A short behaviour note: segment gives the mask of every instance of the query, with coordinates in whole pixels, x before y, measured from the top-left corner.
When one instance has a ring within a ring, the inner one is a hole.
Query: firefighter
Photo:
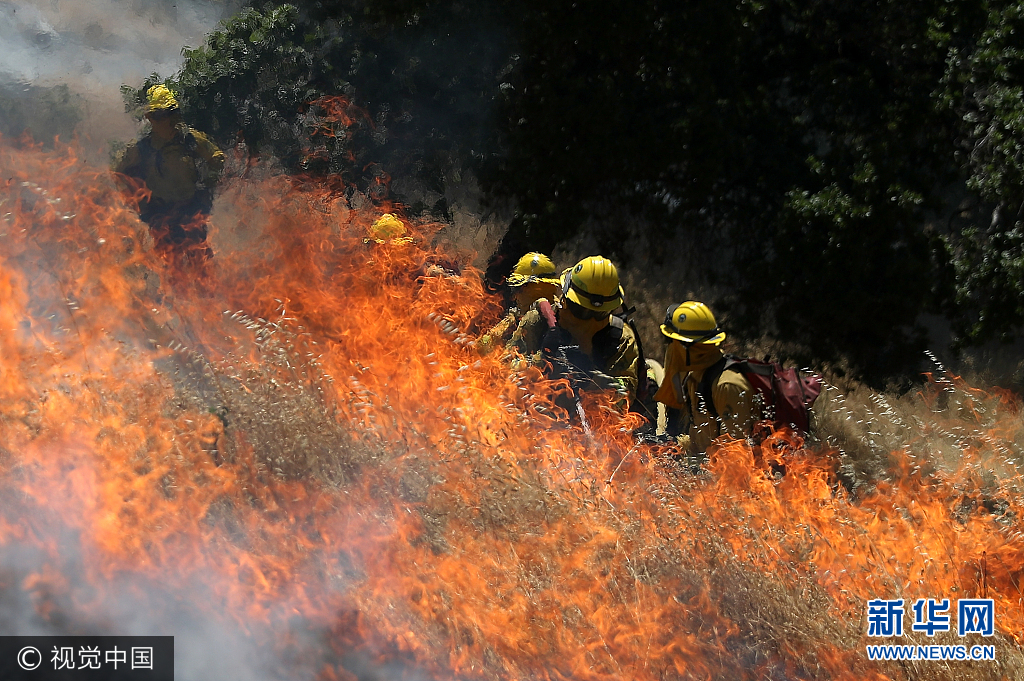
[[[542,344],[542,354],[555,377],[568,377],[574,391],[595,389],[612,390],[620,394],[627,405],[635,399],[638,382],[637,374],[639,353],[636,339],[630,325],[611,313],[622,305],[624,296],[616,267],[611,261],[601,256],[590,256],[562,274],[562,297],[556,325],[547,331]]]
[[[368,237],[363,239],[364,243],[374,243],[380,245],[389,244],[396,245],[413,243],[413,236],[408,236],[406,227],[399,217],[391,213],[385,213],[368,228]]]
[[[143,182],[151,194],[139,203],[140,218],[149,225],[157,249],[175,257],[188,253],[202,261],[213,255],[207,242],[207,218],[212,207],[212,188],[219,176],[225,161],[224,153],[201,132],[192,129],[182,121],[177,100],[172,92],[163,84],[149,87],[144,113],[152,129],[140,139],[129,144],[115,164],[115,171]]]
[[[561,284],[556,267],[547,255],[535,251],[522,256],[505,282],[512,295],[512,303],[503,318],[477,341],[476,348],[481,355],[488,355],[497,348],[516,349],[523,357],[528,357],[539,351],[544,334],[547,330],[541,319],[541,313],[537,308],[538,301],[545,301],[550,305],[555,303],[561,288]]]
[[[750,437],[756,418],[753,387],[739,371],[724,370],[725,356],[720,346],[726,337],[706,304],[693,300],[668,307],[661,333],[671,341],[666,350],[664,365],[664,380],[654,398],[669,408],[669,433],[678,436],[682,445],[694,453],[704,452],[714,439],[723,433],[736,438]]]
[[[403,250],[397,247],[422,244],[421,239],[414,234],[410,234],[406,225],[398,215],[391,213],[385,213],[368,227],[366,236],[362,242],[370,247],[372,257],[366,262],[369,267],[378,265],[378,257],[388,259],[399,257]],[[409,277],[420,286],[429,277],[444,277],[461,281],[461,266],[458,261],[438,254],[428,253],[418,267],[391,277],[390,281],[398,281]],[[411,255],[415,249],[404,251],[406,255]],[[380,272],[385,272],[390,268],[385,268]]]

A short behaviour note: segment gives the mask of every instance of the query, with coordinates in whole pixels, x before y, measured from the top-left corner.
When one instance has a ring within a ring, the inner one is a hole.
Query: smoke
[[[133,136],[137,125],[124,111],[119,88],[124,83],[137,84],[150,73],[172,75],[182,64],[181,48],[201,45],[205,34],[238,9],[241,0],[19,0],[0,0],[0,42],[5,47],[0,53],[0,130],[9,135],[19,135],[27,129],[37,140],[49,141],[56,134],[66,136],[70,127],[92,145],[85,145],[95,152],[109,140]],[[54,108],[41,100],[60,87],[67,87],[66,110],[42,122],[36,112]]]
[[[74,533],[54,527],[53,533],[40,537],[60,549],[56,556],[37,547],[15,544],[5,545],[0,561],[0,635],[129,635],[136,636],[172,634],[175,638],[175,677],[187,681],[215,678],[231,681],[255,681],[280,677],[267,671],[280,668],[284,663],[239,627],[227,625],[224,619],[210,617],[203,601],[210,591],[210,584],[195,582],[192,589],[170,591],[156,581],[134,574],[119,574],[108,582],[88,583],[83,578],[82,547]],[[39,611],[48,611],[56,614],[44,619]]]
[[[82,496],[50,490],[51,498],[41,507],[39,497],[15,491],[19,484],[49,486],[45,480],[36,480],[31,466],[22,467],[16,475],[0,480],[0,525],[5,517],[16,517],[26,539],[4,542],[0,551],[0,636],[61,636],[70,635],[121,636],[173,635],[175,639],[175,678],[187,681],[215,678],[227,681],[267,681],[284,678],[314,678],[316,665],[324,656],[323,642],[299,626],[289,633],[287,645],[278,645],[277,632],[261,621],[238,621],[239,612],[222,607],[224,590],[236,585],[217,570],[198,571],[187,577],[100,565],[97,560],[105,551],[75,519],[90,517],[92,499],[100,495],[101,474],[75,449],[53,449],[48,455],[69,460],[68,472]],[[229,560],[214,543],[204,549],[213,563]],[[278,605],[282,611],[297,612],[298,604],[283,598]]]

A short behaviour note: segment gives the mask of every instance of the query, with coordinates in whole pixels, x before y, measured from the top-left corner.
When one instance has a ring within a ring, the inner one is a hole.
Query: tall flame
[[[211,219],[216,256],[204,271],[171,272],[108,173],[81,162],[74,150],[2,147],[0,158],[0,591],[24,606],[16,631],[176,634],[182,610],[271,653],[255,673],[264,678],[372,679],[371,668],[396,677],[547,679],[939,678],[949,667],[871,662],[864,656],[866,599],[983,596],[995,599],[999,666],[957,662],[957,678],[1013,676],[1021,667],[1021,480],[1013,459],[1019,422],[1016,399],[937,381],[917,401],[936,409],[929,422],[901,424],[921,436],[893,455],[890,475],[855,494],[839,483],[840,452],[780,430],[756,448],[742,442],[720,443],[700,473],[674,462],[672,448],[634,444],[634,421],[599,396],[586,399],[592,437],[552,417],[557,389],[534,371],[514,375],[497,358],[476,356],[463,340],[501,314],[467,259],[433,242],[438,225],[411,223],[411,238],[380,244],[365,238],[381,207],[345,198],[336,187],[278,177],[227,182]],[[125,599],[153,610],[145,622],[123,605]],[[954,459],[932,450],[934,441],[953,442]]]

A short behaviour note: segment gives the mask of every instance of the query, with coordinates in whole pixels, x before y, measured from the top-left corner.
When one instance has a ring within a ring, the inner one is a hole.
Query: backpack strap
[[[137,143],[137,148],[139,152],[140,164],[144,167],[147,162],[157,153],[153,146],[149,134],[141,138]]]
[[[595,333],[592,339],[593,354],[599,361],[600,371],[606,371],[610,359],[618,349],[623,336],[624,321],[619,317],[612,315],[609,319],[609,324]]]
[[[690,405],[687,391],[683,390],[687,405],[692,415],[700,411],[693,407],[698,406],[717,421],[719,416],[713,401],[713,389],[718,383],[723,372],[729,370],[739,373],[750,383],[754,396],[760,396],[762,408],[771,409],[774,423],[794,426],[797,430],[808,431],[810,406],[820,392],[820,379],[816,376],[802,377],[796,369],[783,369],[779,364],[750,359],[742,359],[727,355],[706,370],[695,391],[699,405]],[[718,421],[718,429],[721,434],[721,422]]]
[[[729,355],[725,355],[705,371],[700,382],[697,387],[696,394],[700,407],[716,421],[719,435],[721,432],[721,423],[718,412],[713,400],[713,390],[724,372],[728,370],[736,371],[742,374],[747,369],[748,361]],[[691,409],[691,413],[694,413],[692,405],[688,405]]]
[[[192,128],[184,124],[182,132],[185,147],[193,158],[198,154],[198,141]]]
[[[705,370],[695,392],[698,401],[698,405],[691,405],[691,412],[693,406],[697,406],[705,413],[709,414],[712,418],[717,419],[719,415],[713,401],[713,389],[732,358],[728,356],[724,356]]]
[[[624,301],[621,314],[612,316],[619,318],[631,328],[637,348],[638,355],[637,366],[637,373],[638,383],[636,397],[636,403],[640,404],[652,397],[658,386],[652,386],[647,376],[646,356],[643,347],[641,334],[632,316],[637,310],[635,305],[626,307]]]
[[[648,399],[652,393],[647,376],[647,370],[646,359],[639,330],[632,319],[627,318],[626,322],[632,331],[637,348],[638,355],[637,364],[637,372],[638,384],[636,397],[638,402],[642,402]]]
[[[181,131],[183,139],[183,145],[188,152],[188,156],[196,173],[199,182],[202,183],[202,179],[204,175],[203,170],[207,162],[201,156],[199,152],[199,145],[195,133],[192,128],[187,125],[183,125]]]
[[[150,160],[157,153],[153,147],[147,134],[134,142],[138,157],[137,161],[132,165],[124,169],[123,174],[127,176],[139,179],[144,179],[147,172],[147,167]]]

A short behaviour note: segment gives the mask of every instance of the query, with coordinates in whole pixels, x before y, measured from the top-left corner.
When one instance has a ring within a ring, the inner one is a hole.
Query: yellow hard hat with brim
[[[670,306],[667,310],[664,323],[660,326],[661,332],[668,337],[689,344],[698,344],[717,345],[725,340],[726,334],[720,330],[712,313],[706,304],[696,301],[687,301],[680,304]]]
[[[379,244],[384,244],[390,240],[395,241],[405,237],[406,232],[406,228],[402,221],[395,215],[390,213],[386,213],[370,226],[369,230],[370,240],[374,241]]]
[[[177,110],[179,105],[177,99],[167,86],[162,84],[158,84],[149,88],[147,92],[147,102],[144,110],[146,114],[159,113],[171,113]]]
[[[512,272],[506,279],[506,284],[511,287],[519,287],[531,283],[545,283],[557,286],[561,284],[555,265],[548,256],[538,252],[530,252],[520,258]]]
[[[623,304],[624,292],[620,285],[617,269],[611,261],[601,256],[591,256],[582,260],[562,275],[563,295],[570,301],[590,310],[600,312],[610,312]]]

